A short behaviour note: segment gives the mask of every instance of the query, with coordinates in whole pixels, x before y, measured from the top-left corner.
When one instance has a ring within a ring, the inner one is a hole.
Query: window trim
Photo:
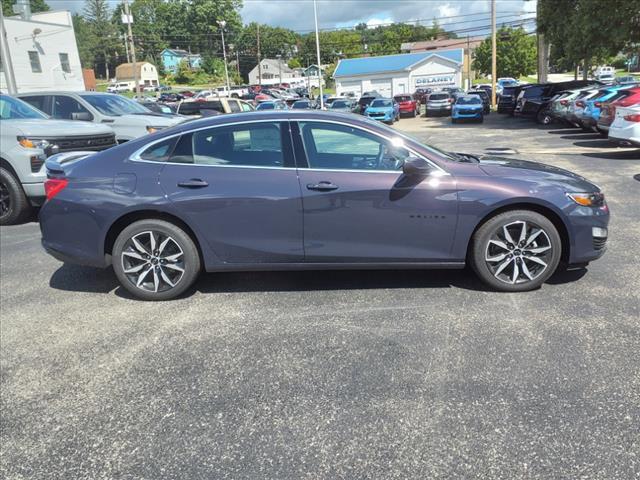
[[[149,143],[135,151],[128,157],[128,161],[144,163],[152,163],[162,165],[176,165],[213,168],[239,168],[281,170],[296,170],[301,169],[311,171],[347,172],[360,173],[374,173],[397,174],[402,172],[386,170],[358,170],[336,169],[315,169],[309,168],[306,153],[303,159],[298,159],[299,153],[295,142],[293,127],[299,132],[298,122],[315,122],[330,123],[360,129],[388,141],[388,137],[377,131],[358,125],[334,120],[311,118],[291,118],[287,117],[280,119],[265,119],[245,121],[240,120],[233,122],[216,125],[209,125],[180,132],[159,139]],[[198,131],[242,124],[243,125],[255,123],[285,123],[289,124],[290,144],[291,152],[295,159],[295,167],[289,167],[222,165],[192,164],[176,162],[161,162],[141,159],[140,154],[155,144],[175,137],[194,133]],[[450,176],[450,173],[427,157],[405,144],[405,148],[414,156],[424,160],[437,171],[439,176]],[[305,161],[306,165],[300,165],[301,160]],[[404,142],[403,136],[399,136]],[[303,139],[298,135],[301,142]]]
[[[42,65],[40,59],[39,52],[36,50],[28,50],[27,52],[30,61],[30,65],[32,73],[42,73]],[[34,70],[34,66],[32,57],[31,54],[35,54],[38,65],[38,70]]]
[[[192,135],[197,132],[211,129],[229,127],[237,125],[246,125],[256,123],[270,123],[285,124],[286,132],[281,131],[281,138],[284,132],[288,144],[290,144],[290,135],[286,134],[290,132],[289,119],[260,119],[262,120],[240,121],[218,125],[210,125],[174,134],[157,140],[147,144],[130,155],[128,160],[133,162],[150,163],[161,165],[175,165],[197,167],[230,168],[258,169],[281,170],[296,170],[297,166],[290,167],[270,166],[236,165],[215,165],[177,162],[163,161],[146,160],[139,157],[142,153],[156,144],[170,139],[176,137],[180,137],[184,135]],[[293,155],[293,146],[282,145],[284,151],[282,151],[284,162],[286,162],[285,154],[290,153]]]

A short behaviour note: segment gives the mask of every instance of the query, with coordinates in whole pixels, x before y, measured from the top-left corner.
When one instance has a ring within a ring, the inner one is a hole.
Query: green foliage
[[[93,32],[91,27],[87,21],[80,14],[74,14],[72,18],[81,64],[85,68],[93,68],[95,61],[95,52],[99,43],[97,37]]]
[[[298,58],[293,58],[288,61],[288,67],[292,69],[299,68],[300,68],[303,66]]]
[[[521,28],[501,27],[497,33],[497,77],[512,77],[516,78],[534,73],[536,71],[537,53],[536,38],[528,34]],[[492,53],[492,46],[491,37],[487,37],[476,49],[474,53],[473,68],[480,73],[487,75],[491,73]]]
[[[51,10],[47,3],[43,0],[30,0],[31,13],[36,13]],[[15,0],[2,0],[2,5],[3,15],[7,17],[15,15],[13,12],[13,5],[15,4]]]
[[[608,58],[612,57],[625,50],[635,43],[640,42],[640,0],[608,0],[604,3],[600,0],[538,0],[538,31],[545,34],[547,39],[552,44],[551,59],[552,64],[571,65],[572,68],[583,63],[588,66],[603,62]]]

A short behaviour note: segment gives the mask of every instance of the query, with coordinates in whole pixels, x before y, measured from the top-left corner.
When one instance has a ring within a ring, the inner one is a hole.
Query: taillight
[[[564,106],[565,105],[569,104],[568,103],[568,101],[566,100],[560,100],[560,102],[559,103]]]
[[[580,107],[584,107],[585,105],[586,104],[582,101],[576,101],[576,106]]]
[[[45,180],[44,185],[47,200],[51,200],[53,198],[65,188],[68,184],[68,179],[59,179],[53,178],[55,179],[49,179]]]
[[[630,122],[640,122],[640,114],[633,114],[624,116],[623,115],[623,119]]]
[[[594,102],[594,106],[600,108],[602,104],[600,103],[602,102]]]

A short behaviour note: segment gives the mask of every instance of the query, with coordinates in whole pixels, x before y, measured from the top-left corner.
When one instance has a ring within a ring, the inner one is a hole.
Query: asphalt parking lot
[[[559,127],[539,127],[530,122],[491,114],[483,124],[450,125],[449,119],[403,119],[395,126],[449,150],[485,153],[491,148],[576,171],[599,184],[606,193],[612,213],[608,253],[585,270],[556,275],[538,291],[514,294],[489,292],[468,271],[297,272],[208,274],[201,278],[191,296],[171,302],[147,303],[134,300],[118,285],[112,272],[60,264],[41,250],[37,223],[0,228],[1,370],[1,406],[0,477],[8,479],[310,479],[481,478],[628,479],[640,477],[640,317],[638,245],[640,222],[640,154],[637,150],[612,148],[597,135]]]

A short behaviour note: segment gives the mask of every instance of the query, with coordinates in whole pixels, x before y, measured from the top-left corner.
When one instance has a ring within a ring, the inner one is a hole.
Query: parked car
[[[115,83],[108,85],[107,90],[108,93],[123,93],[131,91],[132,87],[131,86],[128,82],[123,82],[119,83]]]
[[[620,107],[616,108],[615,118],[609,129],[609,140],[615,144],[622,146],[631,146],[640,147],[640,105],[634,105],[636,106]]]
[[[171,93],[161,93],[159,97],[158,96],[158,101],[168,103],[173,103],[178,102],[186,98],[186,97],[179,93],[173,92],[169,92]]]
[[[379,98],[379,96],[377,95],[362,95],[358,101],[358,107],[356,110],[356,112],[364,115],[366,110],[369,105],[374,99]]]
[[[170,117],[155,113],[134,101],[125,97],[89,91],[81,92],[48,91],[44,92],[37,92],[23,93],[16,95],[21,99],[31,104],[56,119],[75,120],[109,125],[115,133],[118,143],[122,143],[182,122],[186,119],[178,116]]]
[[[513,116],[516,105],[516,100],[520,92],[523,87],[518,85],[519,86],[504,86],[501,93],[498,97],[497,104],[497,112],[502,114],[503,113],[507,113]]]
[[[337,99],[332,102],[328,109],[333,112],[353,113],[357,106],[357,102],[350,99]]]
[[[417,88],[413,96],[415,100],[417,100],[421,105],[426,104],[427,98],[430,93],[432,93],[433,89],[431,88]]]
[[[306,98],[302,100],[298,100],[293,103],[291,107],[293,109],[313,109],[317,108],[315,103],[307,98]]]
[[[444,114],[448,116],[451,112],[451,106],[453,102],[453,97],[449,93],[445,92],[434,92],[428,96],[426,105],[425,110],[425,115],[428,116],[436,114],[440,115]]]
[[[406,115],[413,117],[420,114],[420,103],[409,94],[402,94],[394,96],[394,100],[398,103],[401,116]]]
[[[391,124],[400,119],[400,112],[398,103],[393,98],[375,98],[368,106],[365,111],[365,116],[375,120],[379,120]]]
[[[179,115],[196,116],[213,116],[218,115],[253,111],[256,108],[248,102],[234,98],[221,97],[214,100],[202,101],[184,101],[178,104],[176,111]]]
[[[639,82],[640,80],[639,78],[630,75],[628,76],[621,76],[616,78],[616,83],[621,84],[634,84]]]
[[[485,91],[487,90],[480,89],[476,90],[469,90],[466,95],[471,95],[478,96],[481,100],[483,107],[483,114],[490,114],[491,110],[491,96]]]
[[[482,123],[484,119],[484,110],[485,110],[483,102],[480,96],[476,95],[467,95],[465,96],[459,96],[453,105],[451,118],[452,123],[456,123],[460,120],[475,120]]]
[[[593,83],[593,81],[575,80],[564,82],[526,85],[521,90],[519,94],[514,112],[515,115],[533,118],[539,123],[545,125],[550,123],[553,118],[550,113],[549,104],[551,100],[558,92],[569,89],[584,88]]]
[[[450,94],[454,101],[456,97],[460,95],[464,95],[465,94],[464,90],[458,87],[444,87],[440,90],[443,92],[446,92]]]
[[[514,292],[536,289],[553,274],[561,261],[570,268],[598,259],[605,253],[609,213],[602,191],[596,185],[571,172],[536,162],[446,152],[419,142],[379,122],[329,112],[288,111],[247,114],[243,123],[233,116],[219,116],[183,124],[138,141],[67,163],[64,156],[48,158],[47,200],[40,213],[42,244],[48,253],[66,262],[105,268],[111,266],[122,287],[140,299],[167,300],[185,293],[202,271],[374,268],[463,268],[467,262],[483,282],[493,289]],[[131,178],[154,180],[138,182],[133,189]]]
[[[158,113],[170,116],[176,116],[176,107],[171,106],[162,102],[156,101],[141,101],[140,104],[151,111],[151,112]]]
[[[612,66],[598,66],[594,72],[594,76],[597,77],[604,74],[615,74],[615,68]]]
[[[611,84],[615,82],[616,78],[614,73],[601,73],[595,78],[599,81],[606,84]]]
[[[580,117],[580,123],[585,130],[589,130],[597,132],[597,124],[601,111],[602,102],[613,101],[625,95],[620,91],[630,87],[622,86],[613,86],[608,88],[604,88],[598,91],[598,93],[583,103],[585,103],[584,108]]]
[[[497,79],[496,86],[496,92],[499,97],[503,92],[505,87],[515,87],[519,85],[519,83],[516,79],[509,77],[502,77]],[[489,91],[492,89],[489,87]],[[490,91],[489,94],[490,96]]]
[[[256,109],[257,111],[274,110],[287,110],[288,108],[287,103],[282,100],[276,100],[272,101],[266,101],[259,103]]]
[[[607,101],[602,102],[600,108],[600,114],[597,123],[597,129],[603,136],[607,136],[611,125],[615,118],[617,108],[622,107],[626,107],[640,105],[640,86],[636,87],[632,85],[628,88],[624,88],[618,91],[618,95]]]
[[[582,123],[581,119],[587,100],[597,95],[600,90],[599,87],[595,88],[589,87],[580,91],[579,95],[569,102],[567,109],[567,120],[575,126],[585,129],[587,128]]]
[[[41,205],[45,198],[44,181],[46,177],[45,161],[47,157],[59,152],[72,152],[77,150],[92,151],[104,150],[116,144],[114,132],[108,125],[102,125],[50,119],[43,113],[25,102],[7,95],[0,95],[0,225],[7,225],[20,222],[27,217],[32,208]]]

